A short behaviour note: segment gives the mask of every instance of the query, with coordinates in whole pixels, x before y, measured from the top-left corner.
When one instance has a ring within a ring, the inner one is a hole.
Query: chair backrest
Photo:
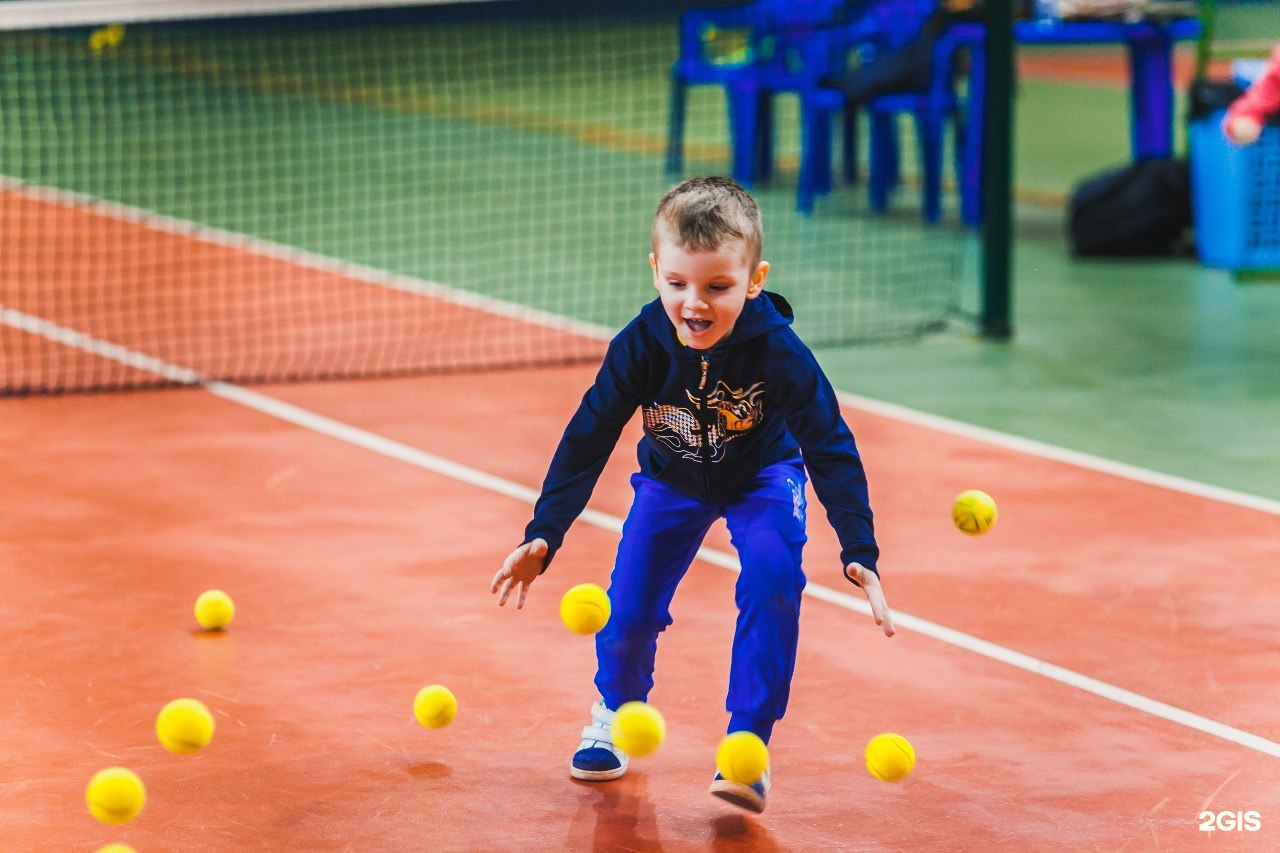
[[[692,9],[681,15],[680,63],[690,70],[699,66],[773,66],[775,71],[786,73],[789,67],[794,66],[797,47],[807,49],[807,42],[824,29],[838,24],[848,0],[756,0],[746,5]]]
[[[774,73],[798,83],[802,78],[815,78],[831,70],[829,32],[842,24],[848,0],[757,0],[750,6],[755,22],[753,33],[753,53],[761,62],[772,67]]]
[[[941,16],[941,0],[849,0],[843,11],[845,21],[834,36],[829,36],[831,43],[827,50],[840,58],[829,63],[839,74],[851,69],[874,66],[881,70],[888,61],[895,67],[919,61],[928,64],[928,59],[915,59],[922,47],[920,41],[927,28],[932,27],[936,34]]]
[[[838,19],[848,0],[757,0],[749,6],[762,26],[777,28],[796,26],[805,26],[830,22]]]
[[[854,0],[846,4],[845,15],[847,21],[846,32],[848,37],[855,40],[860,37],[880,51],[894,52],[917,39],[925,27],[940,11],[940,0]]]

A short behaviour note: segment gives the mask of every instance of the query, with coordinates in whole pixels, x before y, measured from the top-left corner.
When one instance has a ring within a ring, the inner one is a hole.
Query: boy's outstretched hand
[[[876,624],[881,626],[885,635],[889,637],[894,636],[895,630],[891,614],[882,591],[878,575],[868,570],[859,563],[854,562],[845,567],[845,575],[859,585],[867,596]]]
[[[548,543],[539,537],[516,548],[505,560],[502,567],[495,575],[491,584],[491,593],[499,594],[498,606],[504,605],[514,588],[518,587],[517,610],[523,607],[529,586],[543,571],[548,550]]]

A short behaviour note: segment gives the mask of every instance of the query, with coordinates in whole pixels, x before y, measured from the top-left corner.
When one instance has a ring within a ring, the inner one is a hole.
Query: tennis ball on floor
[[[769,758],[767,746],[759,736],[750,731],[738,731],[726,735],[720,742],[716,751],[716,766],[722,777],[727,780],[748,785],[755,783],[762,777],[768,767]]]
[[[606,623],[611,613],[611,603],[605,591],[598,585],[591,583],[585,583],[574,586],[565,593],[560,602],[560,617],[565,626],[577,634],[586,635],[597,633]]]
[[[169,751],[178,754],[187,754],[195,752],[207,745],[213,736],[215,725],[213,716],[204,704],[192,698],[180,698],[171,701],[164,706],[157,716],[155,726],[157,736],[162,746]]]
[[[138,853],[134,848],[124,844],[113,843],[100,848],[96,853]]]
[[[910,743],[900,735],[893,733],[884,733],[877,735],[870,740],[865,749],[865,760],[868,771],[879,780],[890,782],[896,782],[906,777],[913,769],[915,762],[915,752]]]
[[[648,755],[659,749],[665,738],[665,722],[660,712],[644,702],[635,701],[624,704],[616,711],[611,733],[614,745],[630,756],[639,757]]]
[[[414,714],[419,723],[428,728],[436,729],[445,727],[453,721],[457,712],[457,700],[450,690],[440,685],[434,684],[421,688],[416,695],[413,705]]]
[[[980,490],[968,490],[961,493],[955,498],[952,509],[952,520],[957,528],[968,535],[977,536],[985,533],[993,527],[997,520],[997,507],[991,496]]]
[[[204,628],[208,630],[220,630],[228,625],[234,617],[235,613],[234,603],[226,593],[217,589],[211,589],[202,593],[195,602],[194,612],[197,622]]]
[[[145,789],[142,782],[136,774],[126,768],[115,766],[99,770],[91,779],[86,788],[85,799],[91,814],[101,822],[114,825],[127,823],[135,818],[145,804]]]

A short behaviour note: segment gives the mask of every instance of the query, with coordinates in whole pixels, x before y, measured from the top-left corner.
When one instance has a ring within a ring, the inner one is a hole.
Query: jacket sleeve
[[[602,364],[592,385],[586,392],[565,430],[554,454],[534,509],[534,516],[525,529],[525,543],[537,538],[543,538],[549,545],[544,571],[561,545],[568,528],[584,509],[601,474],[624,428],[639,405],[644,364],[638,356],[637,333],[634,324],[611,341]]]
[[[811,353],[796,339],[796,349],[775,363],[786,370],[774,381],[784,389],[780,397],[788,430],[798,443],[815,491],[838,538],[841,548],[841,573],[849,563],[856,562],[877,574],[879,550],[875,538],[866,474],[852,433],[842,417],[834,389]]]

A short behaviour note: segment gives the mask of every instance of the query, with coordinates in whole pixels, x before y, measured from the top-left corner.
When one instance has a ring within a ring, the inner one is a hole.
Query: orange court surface
[[[15,398],[0,401],[0,542],[5,778],[0,834],[5,851],[91,851],[114,841],[149,851],[385,851],[1280,850],[1280,723],[1275,712],[1280,513],[1189,489],[850,398],[846,411],[870,474],[886,593],[900,629],[887,640],[868,617],[861,593],[840,577],[835,540],[813,502],[800,652],[790,708],[771,742],[774,783],[764,815],[748,815],[706,794],[720,737],[733,621],[731,548],[717,527],[674,600],[675,625],[661,638],[652,704],[666,715],[667,742],[614,783],[572,782],[567,766],[593,698],[594,644],[566,630],[556,614],[561,594],[582,581],[606,584],[634,461],[634,423],[550,571],[533,585],[525,609],[498,608],[488,581],[520,536],[554,443],[595,368],[586,366],[384,380]],[[146,782],[147,806],[126,826],[102,825],[85,808],[84,785],[99,768],[126,765]],[[167,701],[187,695],[206,703],[217,721],[212,743],[193,755],[171,755],[156,742],[154,716]],[[862,748],[877,732],[902,733],[917,751],[915,772],[896,785],[875,780],[863,767]],[[980,538],[961,535],[948,517],[952,496],[979,487],[998,500],[1000,523]],[[456,720],[444,729],[423,729],[411,712],[415,691],[432,682],[450,687],[460,703]],[[230,593],[238,613],[225,632],[202,632],[191,613],[197,595],[214,586]],[[1224,828],[1222,813],[1258,814],[1256,829]]]
[[[532,585],[525,608],[498,607],[489,581],[521,536],[555,445],[596,368],[590,364],[245,387],[214,381],[179,389],[0,397],[0,677],[1,853],[91,853],[116,842],[142,853],[233,853],[237,851],[719,853],[742,851],[1280,851],[1280,505],[859,398],[843,398],[868,471],[886,595],[899,632],[884,638],[860,591],[842,578],[835,537],[811,494],[806,596],[791,704],[770,742],[773,783],[763,815],[748,814],[707,794],[722,733],[733,624],[734,555],[723,526],[715,527],[673,601],[674,624],[660,640],[652,704],[666,717],[666,742],[613,783],[574,782],[567,769],[594,700],[594,642],[564,628],[557,609],[564,591],[586,581],[606,586],[630,492],[639,429],[634,420],[550,570]],[[60,334],[69,330],[205,376],[220,375],[220,348],[259,348],[277,326],[247,326],[219,310],[221,289],[268,280],[285,263],[288,301],[334,303],[339,325],[370,326],[361,340],[377,342],[387,316],[409,328],[406,361],[446,366],[464,322],[473,337],[565,353],[549,362],[598,353],[602,343],[517,321],[385,290],[372,316],[353,317],[347,274],[202,235],[146,216],[5,182],[0,201],[18,227],[0,230],[0,257],[34,261],[8,280],[0,305],[0,362],[38,342],[78,376],[148,379],[150,369]],[[1119,90],[1128,75],[1120,52],[1022,51],[1020,77]],[[126,825],[101,824],[86,807],[85,787],[96,771],[119,764],[146,783],[146,806]],[[204,702],[217,724],[210,744],[188,755],[166,752],[155,735],[156,714],[180,696]],[[915,770],[898,784],[879,781],[864,768],[864,745],[886,731],[901,734],[915,747]],[[984,536],[964,536],[949,517],[953,496],[972,488],[992,495],[1000,521]],[[414,719],[413,697],[424,684],[448,686],[460,706],[452,724],[429,730]],[[237,614],[225,631],[203,631],[192,614],[197,596],[214,587],[231,595]],[[171,341],[128,324],[190,303],[202,324]],[[106,271],[122,260],[161,285],[143,299]],[[17,388],[41,388],[46,363],[12,359]],[[663,143],[629,129],[609,144],[661,152]],[[315,376],[338,374],[349,353],[321,349]],[[504,134],[545,127],[536,97],[528,116]],[[1186,52],[1178,54],[1179,90],[1190,72]],[[482,158],[449,173],[494,168]]]

